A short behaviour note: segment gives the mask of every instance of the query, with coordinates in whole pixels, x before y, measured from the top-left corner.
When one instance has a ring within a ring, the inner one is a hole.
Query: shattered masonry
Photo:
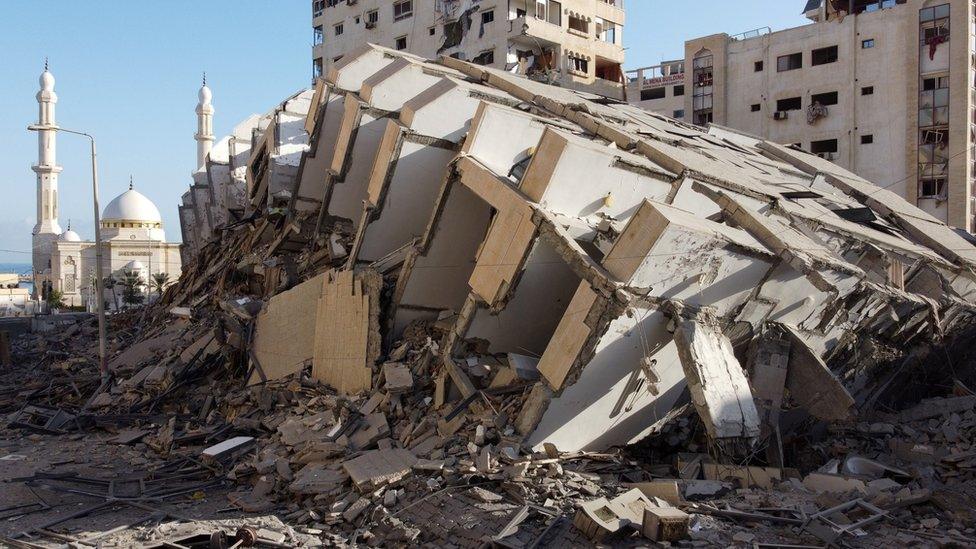
[[[268,275],[252,294],[267,301],[254,326],[251,381],[276,380],[310,365],[314,376],[351,395],[374,388],[391,344],[419,323],[446,325],[447,337],[436,343],[437,403],[450,403],[485,388],[482,370],[488,356],[503,356],[514,383],[529,383],[532,390],[512,417],[524,442],[537,450],[550,443],[561,451],[598,450],[640,441],[689,396],[718,451],[731,455],[746,451],[768,426],[772,401],[788,397],[816,418],[846,419],[870,391],[867,383],[851,383],[857,364],[846,358],[869,340],[908,347],[938,338],[973,318],[976,248],[956,232],[899,197],[813,155],[714,126],[706,131],[601,97],[546,85],[447,57],[436,63],[371,45],[343,58],[313,89],[299,92],[262,117],[250,117],[215,146],[180,207],[186,258],[195,258],[171,298],[174,306],[198,306],[206,297],[197,292],[232,269]]]

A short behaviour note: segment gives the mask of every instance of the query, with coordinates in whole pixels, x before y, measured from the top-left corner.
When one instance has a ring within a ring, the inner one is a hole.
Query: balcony
[[[593,57],[600,57],[616,63],[623,63],[624,51],[621,45],[609,43],[599,39],[592,31],[584,36],[568,32],[565,27],[531,15],[524,15],[510,21],[511,25],[511,30],[509,34],[509,42],[535,51],[540,48],[556,50],[562,48],[580,52],[584,52]]]

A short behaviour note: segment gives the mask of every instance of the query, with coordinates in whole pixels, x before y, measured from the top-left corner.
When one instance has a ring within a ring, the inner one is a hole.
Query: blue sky
[[[163,2],[108,0],[4,0],[0,30],[0,158],[0,262],[30,262],[30,232],[35,220],[35,178],[29,167],[36,159],[36,137],[24,128],[37,119],[36,91],[45,56],[49,57],[59,99],[57,114],[60,126],[92,132],[98,140],[102,205],[126,189],[131,173],[137,187],[160,207],[169,240],[179,240],[177,205],[188,184],[195,159],[195,103],[203,70],[214,93],[215,134],[220,138],[248,114],[263,112],[310,81],[311,59],[310,0],[167,0]],[[628,69],[682,56],[686,38],[721,32],[736,33],[763,26],[779,29],[803,24],[801,0],[700,0],[694,3],[657,0],[626,0],[627,22],[624,33]],[[84,239],[93,235],[87,141],[63,134],[58,141],[58,162],[65,168],[60,179],[61,224],[66,227],[68,219]]]

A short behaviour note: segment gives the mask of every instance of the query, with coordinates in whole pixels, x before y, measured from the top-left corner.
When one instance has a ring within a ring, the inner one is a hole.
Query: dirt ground
[[[147,544],[151,547],[153,539],[178,537],[181,530],[210,534],[220,528],[232,535],[240,525],[246,524],[278,534],[290,530],[275,516],[245,513],[228,505],[227,494],[233,489],[227,482],[160,501],[98,497],[105,489],[93,484],[89,494],[67,492],[52,485],[44,486],[42,481],[26,482],[27,478],[40,474],[61,474],[76,473],[79,477],[117,481],[146,475],[148,468],[159,463],[142,444],[131,446],[112,443],[113,434],[101,432],[61,435],[35,434],[3,427],[0,431],[0,536],[35,543],[58,542],[52,538],[38,535],[35,530],[51,525],[48,530],[76,538],[88,539],[101,534],[103,547],[124,547]],[[139,527],[111,534],[112,529],[139,523]],[[80,516],[86,509],[92,512]]]

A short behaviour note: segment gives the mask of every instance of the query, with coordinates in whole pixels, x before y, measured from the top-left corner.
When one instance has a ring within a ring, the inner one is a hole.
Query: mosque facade
[[[52,291],[61,292],[65,305],[93,309],[97,303],[94,299],[96,274],[96,245],[94,241],[84,239],[69,226],[63,231],[58,220],[58,177],[62,170],[56,159],[56,129],[38,131],[39,156],[37,164],[31,168],[37,175],[37,222],[33,231],[33,263],[35,299],[45,300]],[[169,283],[176,282],[181,272],[180,243],[167,242],[160,212],[153,202],[136,190],[130,180],[129,189],[109,202],[102,212],[100,223],[103,246],[103,275],[118,280],[129,270],[143,281],[143,291],[148,294],[155,274],[164,273],[169,274]],[[40,90],[37,95],[39,106],[39,127],[56,128],[55,107],[57,100],[54,77],[46,68],[40,78]],[[121,305],[121,289],[112,290],[107,283],[103,298],[107,307],[114,309]]]

